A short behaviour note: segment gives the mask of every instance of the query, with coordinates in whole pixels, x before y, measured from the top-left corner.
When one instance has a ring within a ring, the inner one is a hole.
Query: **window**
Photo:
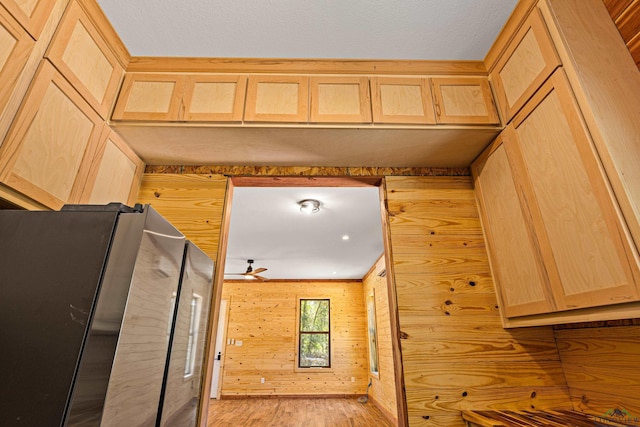
[[[330,346],[331,344],[330,331],[330,299],[299,299],[299,316],[298,363],[298,368],[331,368]]]
[[[374,376],[379,374],[378,362],[377,339],[376,313],[375,302],[375,294],[373,289],[372,292],[368,295],[366,300],[367,308],[368,335],[369,361],[370,371]]]

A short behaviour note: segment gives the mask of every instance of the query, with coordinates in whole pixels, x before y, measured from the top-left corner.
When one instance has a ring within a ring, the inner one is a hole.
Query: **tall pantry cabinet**
[[[637,247],[632,231],[638,220],[631,207],[639,202],[624,187],[633,191],[639,183],[627,182],[625,160],[615,158],[616,152],[626,146],[631,157],[638,157],[638,149],[631,149],[640,132],[612,135],[602,126],[595,127],[602,112],[600,106],[580,98],[580,93],[592,88],[580,76],[589,75],[602,67],[596,60],[577,63],[571,51],[588,43],[594,53],[604,49],[615,52],[625,45],[612,34],[615,28],[601,2],[575,4],[573,0],[544,0],[535,7],[493,68],[491,77],[505,120],[509,122],[499,138],[472,165],[477,192],[505,327],[627,317],[640,298],[640,272]],[[614,75],[609,81],[610,102],[624,116],[636,107],[615,93],[624,89],[630,79],[638,83],[631,91],[640,89],[640,74],[629,56],[619,69],[605,71]],[[591,35],[593,26],[604,27],[604,36],[595,41]],[[628,79],[616,80],[615,75],[626,75]],[[605,88],[601,85],[591,90],[602,92]]]

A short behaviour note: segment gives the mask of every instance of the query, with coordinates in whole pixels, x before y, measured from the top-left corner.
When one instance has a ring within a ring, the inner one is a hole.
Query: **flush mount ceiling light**
[[[320,203],[318,200],[312,199],[306,199],[299,202],[297,203],[300,207],[300,211],[307,214],[311,214],[319,212],[320,208]]]

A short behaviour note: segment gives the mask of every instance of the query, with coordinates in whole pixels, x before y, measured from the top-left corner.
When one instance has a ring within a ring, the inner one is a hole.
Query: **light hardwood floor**
[[[233,399],[211,400],[209,408],[208,427],[236,427],[240,426],[263,427],[367,427],[390,427],[394,426],[371,401],[364,404],[359,403],[356,398],[248,398],[246,399]]]

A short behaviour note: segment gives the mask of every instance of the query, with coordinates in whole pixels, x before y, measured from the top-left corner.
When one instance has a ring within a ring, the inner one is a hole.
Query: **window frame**
[[[379,379],[380,375],[380,362],[378,344],[377,305],[375,287],[365,296],[365,303],[367,327],[367,338],[369,375]],[[373,370],[373,366],[374,355],[375,355],[376,371]],[[373,325],[373,332],[371,328]]]
[[[333,372],[334,368],[333,341],[333,326],[331,316],[333,306],[331,298],[326,296],[298,296],[296,299],[297,304],[296,309],[296,333],[295,348],[294,371],[299,372]],[[301,350],[300,352],[301,337],[305,332],[301,330],[301,305],[303,300],[321,300],[328,301],[329,305],[329,323],[328,332],[310,332],[317,334],[324,334],[328,335],[329,359],[329,366],[312,366],[308,367],[300,366],[300,362]]]

